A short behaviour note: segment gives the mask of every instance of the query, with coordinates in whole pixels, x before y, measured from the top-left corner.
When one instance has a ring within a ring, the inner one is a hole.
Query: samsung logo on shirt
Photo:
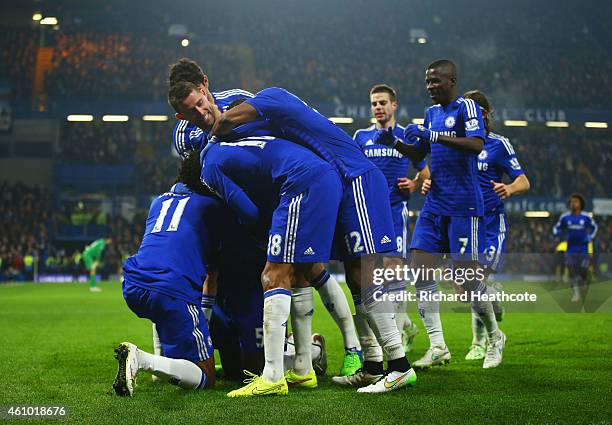
[[[398,151],[393,148],[375,148],[373,149],[367,149],[366,148],[365,153],[367,157],[391,157],[402,158],[402,156]]]

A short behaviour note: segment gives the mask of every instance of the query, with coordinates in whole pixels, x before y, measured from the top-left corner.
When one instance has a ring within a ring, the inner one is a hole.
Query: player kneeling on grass
[[[219,246],[218,230],[222,228],[221,220],[225,211],[220,201],[206,194],[188,190],[182,183],[176,183],[170,191],[159,196],[151,204],[144,237],[138,253],[127,260],[124,265],[123,295],[130,309],[139,317],[151,320],[156,326],[164,356],[150,354],[139,349],[132,343],[124,342],[115,350],[119,368],[113,387],[119,396],[132,396],[137,373],[144,370],[152,373],[161,379],[185,389],[201,389],[211,387],[215,384],[213,349],[205,317],[200,306],[204,282],[210,269],[209,263],[213,254],[213,249]]]

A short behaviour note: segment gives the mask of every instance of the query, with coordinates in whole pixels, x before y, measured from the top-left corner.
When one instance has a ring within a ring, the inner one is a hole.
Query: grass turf
[[[608,424],[612,422],[612,369],[609,363],[612,314],[522,313],[508,314],[502,325],[508,337],[504,363],[495,370],[483,370],[480,363],[463,360],[470,341],[470,317],[463,313],[444,313],[443,317],[446,339],[453,354],[452,364],[418,373],[418,383],[414,388],[381,395],[361,395],[352,390],[331,386],[330,376],[338,370],[343,352],[340,334],[318,299],[313,329],[326,336],[330,368],[316,390],[292,390],[288,397],[229,399],[224,395],[237,384],[221,381],[213,391],[188,392],[163,383],[153,383],[147,374],[140,375],[134,398],[119,398],[110,389],[117,368],[112,351],[120,341],[129,340],[151,352],[150,322],[138,318],[125,306],[118,282],[104,282],[102,293],[90,293],[84,284],[18,284],[0,285],[0,319],[2,383],[0,387],[0,405],[66,405],[70,411],[68,421],[76,423],[157,423],[172,424],[201,423],[332,423],[336,424],[415,423],[529,423],[538,424],[579,423]],[[415,311],[410,311],[421,330],[409,359],[414,360],[426,350],[427,339]]]

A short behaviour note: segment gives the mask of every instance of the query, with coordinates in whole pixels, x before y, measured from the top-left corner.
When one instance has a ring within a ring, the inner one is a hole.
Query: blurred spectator
[[[9,184],[3,181],[0,185],[0,215],[1,219],[0,254],[2,258],[0,268],[0,280],[3,280],[3,275],[19,280],[24,280],[27,274],[31,274],[35,266],[34,262],[44,255],[48,247],[47,225],[50,219],[50,204],[48,195],[39,188],[26,186],[21,184]],[[27,259],[28,270],[25,270],[24,258]]]

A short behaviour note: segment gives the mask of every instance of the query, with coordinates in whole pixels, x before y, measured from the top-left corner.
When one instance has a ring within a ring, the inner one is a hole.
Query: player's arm
[[[590,222],[589,222],[591,230],[591,231],[588,236],[589,240],[589,241],[593,241],[596,235],[598,228],[597,224],[596,223],[593,218],[590,218]]]
[[[553,235],[556,236],[562,235],[561,234],[565,227],[565,222],[564,217],[565,219],[565,214],[559,217],[559,219],[553,228]]]
[[[247,194],[231,179],[222,172],[216,164],[206,164],[203,168],[202,181],[206,185],[220,196],[226,203],[230,209],[236,213],[242,223],[249,227],[256,227],[260,219],[260,215],[258,207],[254,204]]]
[[[404,131],[404,135],[403,139],[397,138],[393,132],[393,128],[390,127],[381,134],[377,134],[377,143],[393,147],[399,152],[410,159],[413,163],[419,163],[423,161],[426,156],[430,153],[430,145],[426,141],[412,135],[409,130],[410,126],[408,126]],[[427,125],[428,120],[428,116],[426,112],[425,124]]]
[[[431,176],[429,168],[427,164],[424,164],[424,167],[420,168],[420,170],[417,166],[417,172],[413,179],[415,181],[416,187],[417,188],[421,186],[425,180],[430,179]]]
[[[472,99],[466,99],[461,105],[459,112],[464,123],[465,136],[461,137],[455,137],[442,134],[440,132],[431,130],[426,126],[411,124],[406,127],[405,136],[410,137],[415,137],[433,144],[438,143],[462,151],[475,154],[479,154],[483,150],[485,135],[484,130],[485,128],[480,109]]]
[[[215,297],[217,293],[218,271],[210,271],[207,276],[204,282],[203,289],[203,294],[209,296]]]
[[[494,190],[498,196],[502,199],[506,199],[511,196],[514,196],[522,194],[526,192],[530,189],[530,183],[528,179],[525,174],[520,174],[522,175],[517,176],[511,184],[506,184],[498,182],[491,181]]]
[[[501,142],[503,146],[501,150],[497,161],[503,170],[512,180],[512,184],[505,184],[501,182],[497,182],[491,181],[494,190],[498,196],[502,199],[522,194],[526,192],[530,189],[530,183],[519,162],[513,147],[507,138],[502,138]]]
[[[221,114],[220,118],[215,123],[211,131],[211,135],[220,137],[228,134],[236,127],[243,124],[254,121],[260,118],[259,112],[254,107],[247,103],[245,101]]]
[[[416,167],[418,171],[412,179],[404,177],[405,178],[399,178],[397,183],[399,190],[404,191],[413,192],[421,187],[424,181],[430,178],[430,172],[428,167],[424,161],[421,161]]]
[[[302,104],[307,107],[302,100],[284,89],[276,87],[270,87],[259,92],[253,97],[248,99],[243,103],[230,110],[226,111],[213,128],[213,135],[222,136],[226,135],[234,128],[240,125],[260,119],[264,118],[269,120],[273,123],[277,123],[292,119],[295,119],[295,108],[291,108],[291,105]]]
[[[212,315],[212,311],[216,302],[217,286],[218,271],[210,271],[207,275],[203,285],[203,290],[201,303],[201,307],[206,320],[208,324]]]
[[[478,137],[456,137],[443,135],[439,135],[439,143],[455,149],[456,149],[471,153],[478,154],[481,152],[484,146],[484,140]]]
[[[484,146],[484,135],[480,136],[476,135],[477,136],[456,137],[444,135],[439,132],[430,130],[422,125],[411,124],[406,127],[405,134],[405,138],[417,138],[422,141],[428,142],[433,144],[438,143],[459,150],[475,154],[479,154],[482,150]],[[400,149],[397,150],[404,154]],[[408,154],[405,155],[408,156],[412,159]]]
[[[419,140],[417,142],[409,144],[398,139],[397,138],[392,146],[403,155],[409,158],[411,161],[418,162],[422,161],[426,157],[429,152],[429,146],[425,143]]]

